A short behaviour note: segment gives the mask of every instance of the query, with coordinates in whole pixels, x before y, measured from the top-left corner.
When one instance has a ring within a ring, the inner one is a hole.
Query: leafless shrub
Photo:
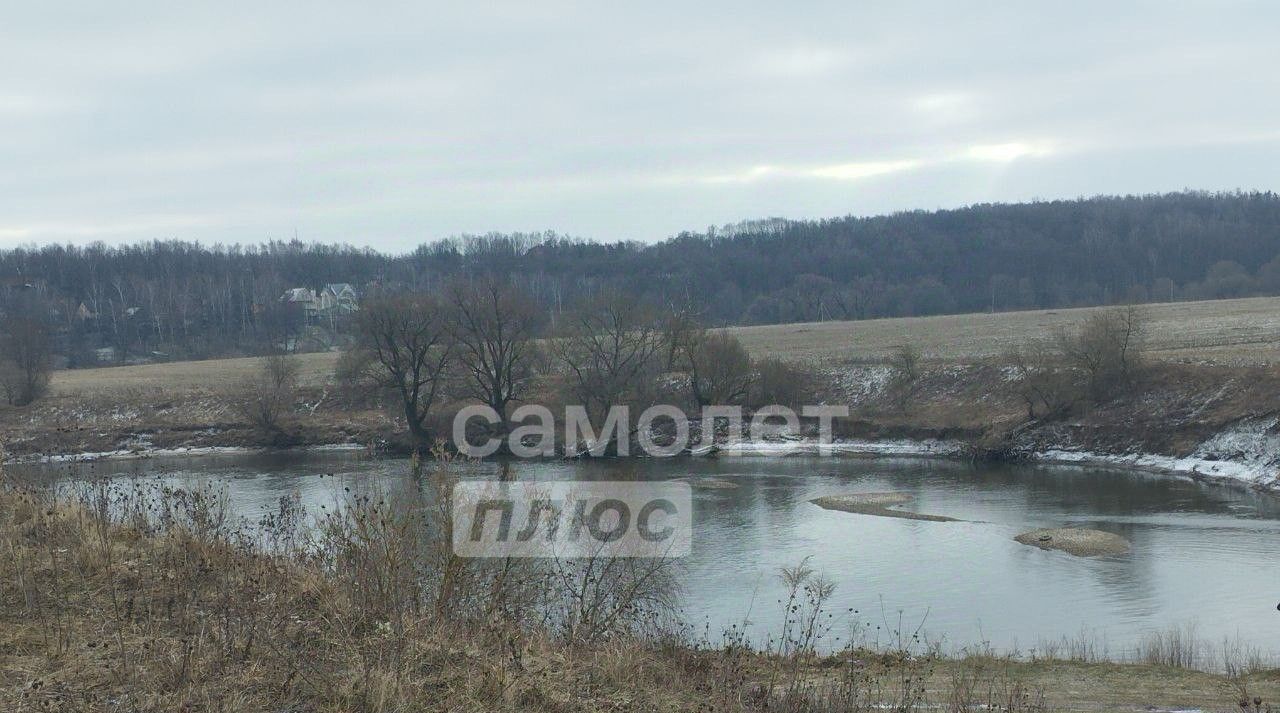
[[[612,557],[603,555],[573,559],[556,560],[551,563],[548,592],[550,605],[549,617],[566,642],[577,644],[592,643],[619,636],[643,632],[646,627],[656,627],[675,607],[674,560],[658,558]]]
[[[815,398],[817,380],[812,372],[796,364],[777,358],[766,358],[754,362],[755,377],[749,391],[747,405],[756,408],[776,404],[795,408],[812,402]]]
[[[1044,639],[1029,653],[1032,661],[1042,660],[1049,661],[1061,660],[1084,663],[1095,663],[1109,660],[1110,656],[1105,640],[1099,640],[1096,633],[1084,627],[1075,635],[1070,637],[1064,636],[1058,639]]]
[[[297,394],[299,367],[295,355],[275,354],[263,358],[257,373],[250,375],[241,386],[241,394],[236,405],[240,413],[259,432],[278,441],[285,437],[289,419],[292,414]]]
[[[1079,398],[1080,387],[1074,373],[1064,362],[1060,354],[1045,344],[1039,342],[1024,349],[1012,350],[1005,355],[1002,361],[1010,371],[1009,377],[1011,388],[1026,405],[1028,419],[1060,417],[1070,411]]]
[[[1132,307],[1105,310],[1093,313],[1074,331],[1057,330],[1051,343],[1037,343],[1007,352],[1001,361],[1009,371],[1011,388],[1026,405],[1028,419],[1061,417],[1083,402],[1099,403],[1114,397],[1133,385],[1141,375],[1144,365],[1143,355],[1144,319],[1140,311]]]
[[[1143,369],[1143,345],[1145,334],[1145,317],[1138,308],[1130,306],[1091,313],[1075,332],[1059,331],[1056,335],[1056,343],[1065,362],[1085,375],[1087,396],[1094,404],[1106,401],[1133,385]]]
[[[667,311],[662,323],[662,339],[665,359],[664,366],[665,371],[679,371],[694,340],[700,338],[705,332],[695,304],[690,303],[679,305],[671,305]]]
[[[1253,673],[1274,669],[1276,661],[1274,656],[1253,645],[1249,644],[1237,637],[1224,637],[1220,649],[1221,670],[1229,676],[1246,676]]]
[[[906,410],[918,392],[923,375],[920,350],[914,344],[905,343],[894,348],[889,358],[890,377],[887,388],[888,393],[899,410]]]
[[[1192,669],[1201,664],[1207,645],[1205,641],[1198,636],[1196,628],[1193,624],[1182,626],[1173,626],[1165,630],[1154,631],[1150,633],[1139,643],[1136,655],[1136,660],[1147,664]]]
[[[1225,675],[1224,688],[1229,696],[1233,697],[1239,710],[1249,713],[1271,713],[1274,709],[1257,691],[1251,689],[1253,682],[1250,675],[1270,669],[1260,652],[1255,650],[1247,650],[1239,642],[1227,640],[1223,645],[1223,670]]]
[[[385,385],[380,381],[378,371],[380,367],[373,353],[360,345],[341,351],[335,365],[333,374],[338,398],[348,404],[367,404],[375,401],[382,392]]]

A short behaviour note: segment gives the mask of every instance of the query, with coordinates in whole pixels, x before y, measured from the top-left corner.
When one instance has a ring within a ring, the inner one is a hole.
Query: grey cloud
[[[403,4],[271,3],[250,12],[220,3],[130,3],[125,7],[67,2],[0,9],[0,245],[34,241],[121,241],[170,237],[228,242],[288,236],[359,242],[394,251],[457,232],[548,228],[601,239],[658,239],[679,230],[769,215],[809,217],[1111,192],[1275,187],[1280,138],[1273,126],[1280,104],[1275,33],[1280,12],[1263,3],[1003,4],[914,3],[875,8],[863,3],[649,3],[622,8],[596,3]]]

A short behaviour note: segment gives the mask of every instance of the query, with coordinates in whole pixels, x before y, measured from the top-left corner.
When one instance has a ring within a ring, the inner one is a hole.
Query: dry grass
[[[624,624],[582,636],[583,627],[566,625],[564,599],[525,561],[461,561],[448,552],[438,504],[406,509],[370,495],[321,516],[315,537],[306,535],[296,501],[288,497],[250,533],[228,517],[216,492],[89,488],[72,497],[0,487],[0,710],[11,711],[447,711],[747,711],[813,713],[841,711],[1032,711],[1174,708],[1236,709],[1235,701],[1280,697],[1280,683],[1269,673],[1207,674],[1169,666],[1045,660],[1022,662],[985,653],[947,660],[918,643],[918,632],[902,631],[887,649],[848,648],[828,657],[816,653],[833,628],[825,605],[833,586],[802,563],[783,572],[791,587],[785,629],[767,646],[752,647],[738,631],[700,638],[629,609]],[[442,493],[450,481],[438,470],[424,478],[425,492]]]
[[[369,495],[319,515],[317,527],[307,529],[296,500],[284,496],[278,509],[253,528],[229,518],[217,492],[87,486],[74,497],[56,499],[46,492],[6,489],[0,497],[0,711],[189,711],[626,710],[632,701],[648,709],[689,708],[689,687],[660,685],[670,674],[627,645],[653,613],[637,595],[624,602],[590,600],[590,607],[575,606],[598,592],[562,592],[544,570],[519,561],[461,561],[448,549],[448,523],[436,515],[451,482],[444,468],[424,477],[425,508]],[[603,622],[564,612],[606,612],[625,607]]]

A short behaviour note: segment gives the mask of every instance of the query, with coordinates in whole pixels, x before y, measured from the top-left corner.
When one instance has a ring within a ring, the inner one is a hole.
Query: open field
[[[1099,307],[986,314],[982,313],[927,317],[759,326],[731,329],[753,354],[774,356],[826,365],[883,359],[896,346],[908,341],[919,347],[927,359],[962,362],[983,359],[1038,340],[1049,339],[1056,329],[1072,327]],[[1280,355],[1280,297],[1154,304],[1141,307],[1149,320],[1148,346],[1155,357],[1175,361],[1207,361],[1231,365],[1274,363]]]
[[[808,323],[730,328],[754,356],[774,356],[829,368],[883,360],[895,346],[908,342],[917,345],[929,361],[968,363],[999,355],[1010,348],[1050,338],[1055,329],[1072,327],[1094,309],[1074,309],[838,322]],[[1144,306],[1149,322],[1148,346],[1153,357],[1170,361],[1239,366],[1280,362],[1280,298],[1252,298],[1247,299],[1159,304]],[[52,388],[54,396],[91,399],[114,398],[133,400],[150,395],[167,398],[184,393],[228,394],[256,369],[257,357],[61,371],[54,373]],[[320,387],[330,380],[338,355],[332,352],[300,355],[302,386]]]
[[[828,366],[881,360],[896,346],[908,341],[918,346],[929,360],[969,362],[997,355],[1013,347],[1049,338],[1054,330],[1076,324],[1095,308],[1072,309],[741,327],[731,329],[755,356],[773,356]],[[1142,307],[1149,319],[1149,346],[1153,356],[1171,361],[1210,362],[1229,365],[1266,364],[1280,361],[1280,297],[1155,304]],[[254,368],[257,358],[229,359],[61,371],[54,375],[53,388],[56,395],[83,396],[154,390],[223,389],[241,382]],[[301,355],[303,385],[320,386],[330,377],[338,355],[334,352]]]
[[[59,396],[89,396],[105,394],[156,391],[174,392],[199,388],[224,393],[240,384],[248,375],[253,374],[261,360],[256,357],[178,362],[155,364],[58,371],[53,375],[52,386],[53,394]],[[300,354],[300,381],[305,386],[316,386],[324,384],[332,374],[338,353]]]

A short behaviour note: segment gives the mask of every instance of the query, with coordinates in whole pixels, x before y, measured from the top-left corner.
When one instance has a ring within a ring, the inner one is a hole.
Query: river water
[[[1224,640],[1270,653],[1280,638],[1280,499],[1178,478],[1078,467],[978,464],[922,459],[740,458],[518,463],[512,467],[521,480],[716,478],[736,487],[694,488],[693,553],[681,563],[682,606],[686,622],[716,639],[722,628],[743,622],[758,643],[781,627],[784,587],[777,572],[808,557],[810,566],[835,582],[829,646],[857,631],[866,639],[887,641],[895,629],[921,633],[953,650],[983,646],[1026,653],[1065,638],[1086,641],[1099,653],[1126,658],[1145,637],[1177,626],[1218,647]],[[406,460],[369,459],[348,451],[173,457],[10,468],[14,475],[43,479],[153,478],[190,487],[208,482],[226,488],[233,511],[252,519],[275,506],[280,496],[296,491],[310,510],[370,486],[389,491],[414,487]],[[1082,558],[1021,545],[1012,537],[1028,529],[1071,525],[1113,531],[1132,542],[1126,555]],[[931,522],[828,511],[808,501],[824,494],[903,491],[916,499],[902,508],[957,518],[962,522]],[[493,474],[495,463],[466,465],[467,478]]]

